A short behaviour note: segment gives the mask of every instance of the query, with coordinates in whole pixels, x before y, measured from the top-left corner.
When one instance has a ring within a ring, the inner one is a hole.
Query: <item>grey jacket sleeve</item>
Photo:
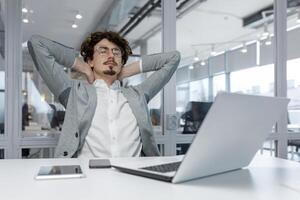
[[[33,59],[35,65],[38,71],[43,79],[46,83],[50,90],[59,100],[62,104],[66,107],[69,94],[71,87],[72,81],[64,71],[63,69],[64,67],[71,68],[75,60],[76,55],[78,55],[78,52],[71,48],[50,40],[44,37],[37,35],[33,35],[28,41],[28,49]]]
[[[146,72],[155,71],[153,74],[140,84],[136,87],[142,92],[143,92],[146,98],[147,102],[149,102],[165,85],[170,79],[176,70],[179,64],[180,59],[180,55],[179,51],[171,51],[173,52],[162,53],[150,55],[142,56],[142,64],[143,72]]]

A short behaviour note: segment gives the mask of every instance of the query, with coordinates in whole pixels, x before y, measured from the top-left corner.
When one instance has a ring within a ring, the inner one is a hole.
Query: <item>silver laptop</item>
[[[139,159],[133,162],[119,163],[114,163],[113,167],[123,172],[175,183],[176,183],[238,169],[242,168],[248,165],[267,137],[271,132],[273,127],[286,110],[289,100],[285,98],[266,97],[231,93],[219,93],[207,114],[192,143],[188,151],[184,157],[175,157],[171,158],[159,157],[157,158],[153,157],[142,161]]]

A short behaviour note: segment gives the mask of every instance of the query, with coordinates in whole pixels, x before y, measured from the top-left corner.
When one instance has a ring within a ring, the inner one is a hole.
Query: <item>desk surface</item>
[[[82,200],[103,199],[108,200],[112,199],[121,200],[161,200],[178,199],[182,200],[189,199],[210,199],[235,200],[233,199],[254,200],[266,199],[275,200],[277,199],[300,200],[300,164],[295,162],[258,155],[252,162],[248,168],[218,175],[187,182],[180,184],[173,184],[145,178],[122,173],[114,169],[88,169],[88,160],[82,159],[50,159],[28,160],[0,160],[0,198],[4,200],[25,199],[35,200],[36,199],[50,200],[57,199]],[[55,164],[80,164],[87,177],[80,179],[48,180],[43,180],[35,181],[34,177],[41,165],[53,165]],[[131,159],[114,159],[112,162],[127,161]],[[147,162],[148,158],[142,158]]]

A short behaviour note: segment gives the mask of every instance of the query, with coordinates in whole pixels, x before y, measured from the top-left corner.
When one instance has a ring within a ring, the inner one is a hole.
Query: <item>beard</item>
[[[116,74],[116,73],[117,72],[112,69],[108,70],[103,71],[103,74],[112,76]]]

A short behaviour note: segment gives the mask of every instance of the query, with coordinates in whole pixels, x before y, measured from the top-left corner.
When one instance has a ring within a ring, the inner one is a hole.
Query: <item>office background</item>
[[[91,32],[103,29],[119,31],[130,41],[134,54],[129,61],[139,60],[140,55],[178,49],[182,54],[182,59],[176,74],[161,93],[150,102],[149,109],[160,149],[163,155],[184,154],[201,124],[201,120],[219,91],[239,92],[249,94],[287,97],[291,99],[286,115],[282,117],[261,149],[262,154],[300,161],[298,149],[300,144],[300,6],[299,0],[186,0],[173,1],[147,0],[89,0],[85,1],[33,0],[0,0],[0,23],[0,158],[51,158],[59,136],[64,116],[64,108],[58,104],[37,72],[28,53],[26,42],[32,34],[40,34],[79,50],[81,41]],[[137,84],[151,74],[141,74],[124,81],[126,84]],[[77,73],[65,70],[72,78],[82,78]]]

